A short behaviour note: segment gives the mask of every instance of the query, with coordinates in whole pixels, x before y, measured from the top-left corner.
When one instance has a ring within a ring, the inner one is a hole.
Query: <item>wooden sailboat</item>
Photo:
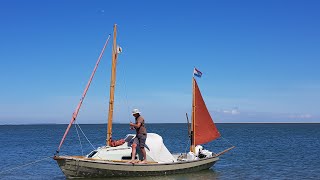
[[[115,24],[114,29],[114,34],[112,56],[112,70],[110,90],[110,97],[108,121],[107,139],[106,146],[102,146],[85,156],[62,156],[58,154],[70,127],[74,121],[84,98],[81,98],[80,102],[62,139],[58,148],[57,153],[54,157],[62,171],[67,178],[99,177],[120,176],[141,176],[164,175],[182,173],[188,173],[210,168],[213,164],[219,160],[219,156],[235,147],[232,147],[216,154],[207,150],[203,150],[199,145],[207,143],[220,137],[220,134],[212,120],[203,99],[196,81],[194,77],[192,79],[193,84],[192,113],[191,144],[189,153],[171,154],[164,144],[161,136],[154,133],[148,133],[146,142],[147,164],[136,164],[128,163],[128,159],[131,159],[131,144],[136,134],[128,134],[125,138],[125,142],[121,145],[112,147],[112,121],[113,111],[116,69],[116,65],[118,54],[116,40],[116,30],[117,26]],[[138,153],[136,158],[141,159],[141,154]],[[88,84],[89,86],[93,75],[92,75]],[[84,95],[88,89],[87,85]]]

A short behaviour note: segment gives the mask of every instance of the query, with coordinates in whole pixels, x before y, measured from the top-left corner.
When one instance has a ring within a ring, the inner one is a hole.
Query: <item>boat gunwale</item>
[[[132,163],[128,163],[128,161],[120,162],[116,162],[119,160],[104,160],[91,158],[87,158],[82,156],[54,156],[53,159],[56,160],[68,160],[83,161],[91,163],[107,164],[114,165],[118,165],[137,166],[156,166],[167,165],[180,164],[184,164],[197,162],[201,161],[210,160],[216,158],[216,161],[220,160],[219,159],[219,157],[212,157],[195,160],[187,161],[181,161],[161,163],[153,162],[149,162],[146,164]]]

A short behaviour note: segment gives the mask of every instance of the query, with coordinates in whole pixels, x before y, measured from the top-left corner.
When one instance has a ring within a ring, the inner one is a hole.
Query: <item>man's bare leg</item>
[[[135,162],[136,153],[136,149],[137,145],[136,144],[132,144],[132,158],[129,162],[128,160],[128,163],[135,163],[136,161]]]
[[[140,149],[143,155],[143,161],[142,161],[138,163],[145,164],[147,163],[146,156],[146,152],[144,147],[140,147]]]

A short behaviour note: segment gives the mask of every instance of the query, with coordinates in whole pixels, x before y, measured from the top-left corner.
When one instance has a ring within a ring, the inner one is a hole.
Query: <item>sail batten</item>
[[[194,107],[194,126],[194,145],[204,144],[212,141],[220,137],[220,134],[211,117],[209,112],[203,99],[199,88],[195,79],[193,79],[194,83]]]

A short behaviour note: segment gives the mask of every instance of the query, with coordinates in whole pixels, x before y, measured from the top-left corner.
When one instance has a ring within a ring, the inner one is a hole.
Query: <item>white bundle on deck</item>
[[[147,135],[146,144],[150,150],[151,151],[147,151],[147,154],[155,161],[159,163],[175,162],[176,160],[168,150],[164,144],[163,141],[162,137],[160,135],[153,133],[148,133]]]

